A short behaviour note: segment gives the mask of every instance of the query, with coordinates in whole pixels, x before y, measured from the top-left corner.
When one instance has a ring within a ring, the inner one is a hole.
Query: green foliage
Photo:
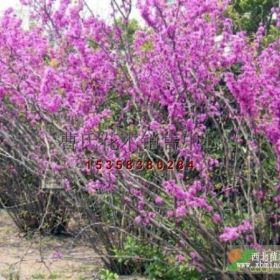
[[[235,29],[239,31],[244,30],[248,32],[248,33],[252,33],[256,32],[260,23],[264,24],[267,28],[271,23],[271,8],[277,6],[278,6],[278,0],[234,0],[227,10],[226,15],[233,19],[235,25]]]
[[[114,273],[107,269],[102,269],[100,273],[100,279],[103,280],[118,280],[119,278],[119,276],[115,273]]]
[[[170,258],[161,250],[157,247],[138,242],[138,241],[131,237],[127,237],[124,243],[123,249],[115,249],[114,252],[117,258],[118,262],[126,265],[131,267],[133,273],[140,273],[148,277],[149,280],[161,279],[164,280],[183,280],[187,279],[192,280],[196,280],[200,279],[199,275],[197,271],[193,270],[188,267],[187,263],[182,264],[178,264],[174,259]]]
[[[264,46],[266,46],[275,41],[276,38],[279,38],[279,29],[278,29],[274,26],[270,26],[268,33],[265,37],[262,43],[263,43]]]
[[[43,58],[44,62],[47,64],[49,64],[51,60],[50,56],[46,54],[45,54]]]
[[[116,25],[121,29],[123,33],[122,34],[122,39],[125,41],[127,39],[130,45],[132,43],[134,39],[134,35],[136,31],[140,28],[138,23],[137,20],[133,19],[130,20],[127,25],[123,23],[121,19],[119,19],[118,21],[117,19]]]
[[[141,50],[147,52],[153,49],[153,45],[151,41],[146,41],[143,45],[142,43]]]
[[[95,50],[99,48],[97,47],[99,47],[97,42],[91,39],[89,39],[88,42],[89,47]]]
[[[45,279],[45,276],[43,274],[39,273],[35,274],[34,273],[31,277],[31,280],[38,280]]]
[[[3,276],[6,278],[4,279],[11,280],[20,280],[20,275],[19,271],[12,269],[14,268],[9,268],[9,270],[8,271],[3,273]]]

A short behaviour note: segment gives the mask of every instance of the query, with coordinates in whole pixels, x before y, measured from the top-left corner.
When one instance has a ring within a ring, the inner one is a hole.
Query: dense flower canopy
[[[213,246],[222,251],[224,243],[242,239],[246,244],[256,244],[260,241],[256,218],[264,199],[271,203],[268,213],[273,222],[272,233],[280,229],[277,223],[280,191],[277,187],[280,168],[280,62],[279,37],[266,47],[262,44],[265,33],[262,25],[253,39],[244,32],[234,33],[231,20],[224,15],[229,1],[217,0],[178,0],[172,6],[161,0],[138,0],[138,7],[146,23],[145,27],[137,29],[131,38],[129,32],[130,1],[113,2],[115,22],[112,26],[93,16],[83,17],[81,12],[86,8],[81,0],[74,4],[67,0],[61,0],[55,9],[55,1],[20,1],[31,7],[33,25],[25,31],[20,20],[14,14],[12,9],[7,10],[0,23],[0,120],[2,142],[1,153],[7,157],[19,162],[43,178],[48,172],[63,176],[66,191],[81,189],[94,196],[108,192],[117,196],[132,209],[131,217],[137,225],[171,232],[175,243],[185,241],[191,249],[196,245],[188,238],[193,232],[187,227],[195,227],[205,240],[211,240]],[[184,172],[176,170],[145,173],[127,168],[120,169],[114,163],[119,160],[127,161],[139,158],[154,163],[159,160],[168,165],[170,161],[193,162],[193,170]],[[256,179],[262,171],[262,160],[260,152],[264,140],[271,145],[279,169],[273,180],[264,175],[262,181]],[[55,135],[68,133],[68,140],[75,135],[75,149],[66,152]],[[102,172],[95,166],[91,174],[86,173],[85,159],[87,155],[102,162]],[[142,140],[146,137],[151,140],[156,135],[157,149],[146,149]],[[166,148],[166,138],[176,137],[178,144],[175,150]],[[239,219],[234,214],[234,203],[238,203]],[[211,260],[200,250],[199,255],[211,264]],[[212,128],[214,132],[214,142],[208,142]],[[252,200],[257,191],[263,199]]]

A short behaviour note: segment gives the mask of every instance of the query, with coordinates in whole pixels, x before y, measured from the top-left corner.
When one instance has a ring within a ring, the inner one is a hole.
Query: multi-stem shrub
[[[21,0],[33,10],[33,26],[25,31],[11,9],[5,12],[0,24],[1,82],[0,86],[1,110],[1,136],[7,145],[1,145],[1,156],[17,161],[40,177],[59,175],[63,178],[67,194],[88,216],[97,229],[109,255],[113,252],[112,240],[123,240],[122,235],[144,236],[147,241],[160,247],[164,253],[188,259],[190,264],[206,276],[214,276],[218,279],[230,277],[223,271],[225,254],[234,244],[255,246],[279,244],[279,221],[280,189],[278,180],[280,157],[280,118],[279,35],[271,45],[265,41],[265,29],[262,25],[253,39],[244,32],[233,33],[232,21],[224,16],[228,2],[219,0],[178,0],[172,4],[157,0],[138,1],[138,7],[146,25],[131,33],[129,26],[131,1],[113,1],[113,24],[108,24],[93,15],[83,0],[74,5],[64,0],[56,7],[53,1],[40,2],[29,0]],[[17,129],[25,137],[32,128],[36,128],[36,136],[29,136],[25,146],[21,144],[10,134],[20,117],[30,125]],[[108,235],[108,227],[113,227],[118,237]],[[87,158],[93,159],[93,167],[89,173],[86,169],[90,166]],[[275,28],[279,29],[279,10],[275,9],[278,16]],[[83,9],[87,9],[90,16],[82,16]],[[117,263],[110,259],[110,265]]]

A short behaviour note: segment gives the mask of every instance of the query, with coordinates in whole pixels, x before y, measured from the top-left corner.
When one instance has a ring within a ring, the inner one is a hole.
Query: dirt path
[[[27,280],[52,279],[73,279],[78,280],[89,279],[93,279],[92,275],[102,267],[100,257],[89,247],[82,243],[74,244],[72,238],[51,237],[35,238],[28,240],[22,236],[18,231],[12,220],[4,210],[0,210],[0,274],[4,279]]]
[[[71,279],[76,280],[97,279],[93,276],[103,267],[100,256],[90,247],[84,242],[80,241],[74,243],[74,238],[58,237],[51,236],[49,237],[39,237],[29,240],[23,237],[6,211],[0,209],[0,280],[35,280],[52,279],[67,280]],[[133,276],[122,276],[118,280],[146,280],[144,278]]]

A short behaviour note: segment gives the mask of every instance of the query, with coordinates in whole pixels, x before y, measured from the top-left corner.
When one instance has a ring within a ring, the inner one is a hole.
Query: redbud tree
[[[171,4],[161,0],[139,0],[137,6],[145,23],[131,33],[130,18],[132,4],[130,0],[112,1],[112,21],[109,23],[94,15],[86,1],[21,0],[22,4],[28,6],[31,12],[31,25],[27,30],[11,8],[6,11],[0,21],[0,109],[1,161],[23,168],[44,182],[51,177],[61,177],[67,199],[87,214],[91,223],[96,222],[95,227],[108,253],[112,253],[116,236],[131,235],[144,242],[159,246],[166,253],[208,275],[219,274],[224,280],[228,277],[223,271],[224,254],[234,245],[249,245],[255,247],[266,245],[280,245],[279,230],[280,185],[278,179],[280,165],[280,46],[279,35],[271,44],[264,44],[266,29],[261,25],[253,38],[244,32],[234,33],[232,21],[224,15],[229,1],[217,0],[178,0]],[[75,149],[65,150],[58,135],[64,135],[64,140],[75,144]],[[177,139],[176,150],[167,146],[166,139]],[[143,139],[156,141],[157,146],[148,148]],[[274,10],[277,15],[275,26],[279,31],[280,21],[279,9]],[[107,227],[113,229],[114,235],[107,234]],[[93,159],[92,164],[84,164],[89,159]]]

